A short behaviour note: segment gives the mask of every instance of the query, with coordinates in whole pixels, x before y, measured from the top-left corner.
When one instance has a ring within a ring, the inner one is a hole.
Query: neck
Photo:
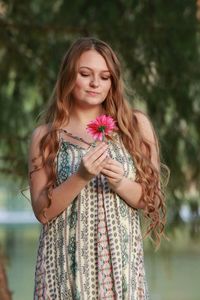
[[[77,108],[72,108],[72,110],[70,112],[70,122],[74,122],[73,121],[77,122],[82,125],[85,126],[92,120],[93,120],[98,116],[104,113],[106,113],[105,112],[102,106],[98,106],[98,107],[87,108],[86,110],[80,109],[76,107]]]

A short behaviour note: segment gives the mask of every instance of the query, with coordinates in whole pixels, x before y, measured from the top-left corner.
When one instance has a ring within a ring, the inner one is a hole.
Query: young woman
[[[80,38],[70,47],[63,60],[50,104],[46,111],[43,124],[36,128],[32,136],[29,154],[29,172],[32,206],[37,219],[43,224],[40,237],[36,269],[34,299],[57,299],[62,300],[79,299],[83,300],[112,299],[133,299],[138,300],[148,299],[148,293],[144,268],[142,238],[141,234],[138,210],[142,210],[146,218],[151,221],[147,231],[152,233],[158,243],[163,232],[165,220],[165,207],[163,194],[160,187],[160,173],[158,144],[153,128],[147,117],[142,113],[131,109],[124,97],[123,84],[119,62],[114,52],[105,42],[92,38]],[[88,123],[101,115],[111,116],[115,120],[118,129],[110,140],[96,143],[86,129]]]

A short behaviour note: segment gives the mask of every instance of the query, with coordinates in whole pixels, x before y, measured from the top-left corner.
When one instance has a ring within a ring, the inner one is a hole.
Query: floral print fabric
[[[110,189],[107,180],[103,175],[99,175],[89,182],[76,198],[72,202],[67,209],[54,219],[42,227],[39,243],[35,277],[34,300],[92,300],[105,299],[128,300],[145,300],[149,299],[145,275],[143,256],[143,250],[140,227],[139,215],[137,210],[131,207],[115,193]],[[57,184],[60,184],[76,171],[84,154],[88,151],[81,146],[62,139],[57,157]],[[135,169],[133,161],[123,144],[118,134],[116,134],[115,141],[109,141],[109,153],[112,158],[117,160],[123,165],[125,176],[131,179],[135,179]]]

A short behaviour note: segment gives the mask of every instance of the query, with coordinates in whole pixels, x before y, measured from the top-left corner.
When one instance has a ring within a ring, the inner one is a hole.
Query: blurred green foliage
[[[171,170],[171,178],[169,186],[170,202],[169,201],[174,220],[179,219],[179,209],[183,200],[187,199],[191,205],[199,200],[200,172],[200,153],[199,149],[200,141],[200,40],[199,22],[196,17],[196,2],[183,0],[166,1],[158,0],[153,1],[147,0],[134,1],[126,0],[95,1],[81,0],[68,1],[58,0],[45,1],[41,0],[24,1],[9,0],[4,2],[0,1],[0,103],[1,110],[0,127],[0,167],[2,172],[16,176],[23,179],[27,177],[27,147],[30,134],[36,124],[36,117],[48,100],[55,82],[61,60],[68,47],[79,36],[95,36],[109,43],[121,58],[127,85],[132,91],[129,95],[130,101],[138,108],[142,107],[150,116],[159,136],[164,160]]]

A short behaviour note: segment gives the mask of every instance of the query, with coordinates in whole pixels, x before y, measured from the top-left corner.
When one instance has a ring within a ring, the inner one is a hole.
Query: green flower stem
[[[105,140],[105,131],[103,131],[103,135],[102,142],[106,141]]]

